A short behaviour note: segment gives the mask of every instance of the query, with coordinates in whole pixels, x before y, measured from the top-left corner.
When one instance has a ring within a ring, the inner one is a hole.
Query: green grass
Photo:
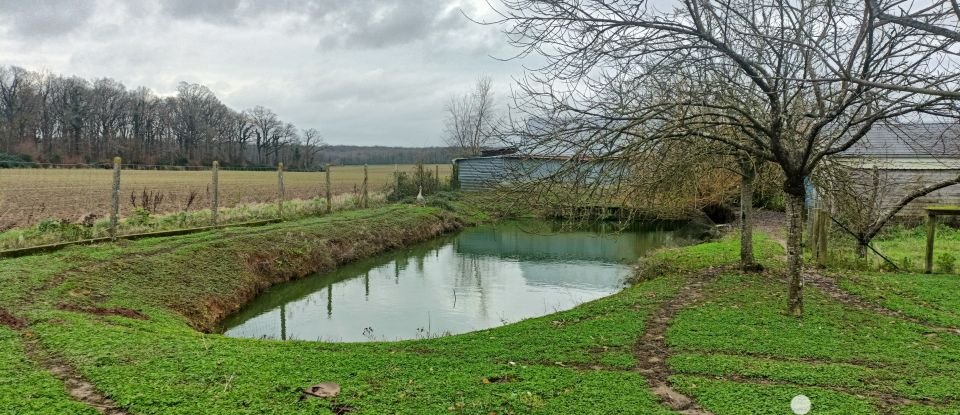
[[[732,382],[693,376],[674,376],[671,380],[680,390],[696,396],[700,404],[716,413],[739,415],[775,415],[791,413],[790,404],[792,398],[800,394],[808,396],[812,403],[812,413],[819,414],[852,415],[877,413],[873,404],[867,399],[826,389],[813,387],[800,387],[787,385],[751,384]]]
[[[90,412],[68,398],[62,385],[24,354],[24,341],[36,341],[40,349],[56,355],[124,408],[139,414],[266,414],[331,413],[336,405],[347,405],[362,414],[398,413],[405,414],[672,414],[650,391],[646,377],[638,371],[633,346],[651,314],[707,268],[723,267],[718,277],[704,288],[702,300],[680,311],[666,332],[672,385],[715,414],[788,414],[790,398],[801,393],[812,398],[815,414],[872,414],[891,407],[880,397],[915,400],[916,404],[893,404],[905,414],[947,413],[960,407],[960,337],[920,324],[845,305],[809,287],[806,291],[806,314],[802,320],[784,314],[786,284],[779,279],[783,249],[762,234],[756,237],[757,254],[769,272],[743,275],[730,266],[739,260],[736,236],[694,246],[661,250],[644,260],[637,283],[616,294],[566,311],[483,331],[425,340],[355,344],[241,339],[199,332],[266,286],[429,237],[456,225],[460,220],[437,208],[402,205],[352,211],[253,228],[240,228],[90,247],[75,247],[52,254],[0,261],[0,305],[30,322],[29,330],[0,329],[0,412],[52,414]],[[958,283],[944,277],[853,272],[841,280],[841,286],[890,308],[900,305],[906,314],[943,325],[954,324]],[[64,311],[61,304],[131,308],[147,314],[147,320]],[[340,382],[344,390],[336,400],[299,400],[301,387],[324,381]],[[455,198],[437,203],[469,212]]]
[[[355,407],[362,413],[564,413],[576,407],[578,413],[609,413],[613,408],[622,412],[667,413],[645,389],[646,378],[630,369],[636,364],[630,349],[650,310],[682,286],[684,279],[659,278],[630,288],[622,293],[566,312],[486,331],[424,341],[360,344],[258,341],[198,333],[193,327],[207,325],[213,317],[202,305],[223,305],[261,283],[264,276],[250,270],[250,255],[270,259],[269,275],[280,280],[306,273],[307,267],[330,266],[337,255],[331,247],[367,256],[381,247],[357,244],[346,250],[343,241],[388,241],[385,246],[404,243],[408,233],[448,221],[438,209],[395,206],[260,227],[228,229],[178,237],[127,242],[124,247],[74,247],[56,254],[5,260],[0,277],[14,282],[0,290],[14,312],[31,320],[31,331],[44,349],[53,351],[120,404],[136,413],[314,413],[332,404],[321,400],[299,401],[299,388],[321,381],[337,381],[345,388],[338,402]],[[150,320],[97,316],[59,310],[56,306],[64,301],[72,304],[125,307],[144,311]],[[511,379],[509,383],[484,383],[495,376]],[[21,404],[14,395],[1,404]],[[17,356],[17,350],[3,351],[6,356]]]
[[[871,245],[895,264],[900,271],[919,273],[924,271],[926,242],[926,225],[906,227],[898,225],[884,230],[871,241]],[[887,262],[872,251],[868,250],[866,258],[862,260],[856,257],[855,250],[856,245],[853,238],[834,227],[834,233],[830,243],[831,266],[839,268],[848,268],[861,271],[891,270],[892,268]],[[957,275],[960,271],[960,229],[941,224],[936,229],[933,273]]]
[[[955,275],[895,274],[887,273],[845,273],[838,280],[841,287],[862,297],[867,298],[885,307],[934,324],[949,327],[960,328],[960,298],[957,294],[960,290],[960,279]]]
[[[71,399],[65,390],[63,384],[49,373],[39,368],[25,357],[25,353],[21,338],[6,327],[0,326],[0,414],[18,414],[37,413],[91,415],[98,413],[92,408]]]
[[[935,275],[919,274],[923,266],[926,237],[925,227],[906,228],[898,227],[884,232],[876,241],[877,246],[908,272],[898,273],[867,271],[839,270],[837,278],[839,286],[861,297],[908,316],[941,326],[960,328],[960,279],[957,274],[960,269],[960,264],[950,267],[945,257],[960,257],[960,230],[941,225],[937,230],[937,234],[934,267]]]
[[[29,228],[8,230],[0,233],[0,250],[14,249],[94,238],[102,238],[110,236],[110,219],[99,220],[89,229],[75,223],[66,223],[57,219],[47,219]],[[141,210],[121,219],[117,228],[117,235],[121,236],[163,231],[208,227],[211,223],[211,210],[193,210],[174,213],[154,214]],[[218,225],[226,225],[257,221],[271,220],[279,218],[279,206],[276,202],[243,204],[218,210]],[[305,200],[288,200],[283,203],[283,219],[288,220],[307,218],[326,213],[326,200],[321,197]],[[356,209],[360,204],[360,198],[351,194],[340,194],[332,198],[332,211]],[[385,205],[385,195],[381,193],[370,193],[367,204],[373,208]]]
[[[668,333],[669,344],[679,353],[670,360],[671,368],[682,374],[737,379],[766,389],[766,382],[790,386],[795,393],[827,389],[842,394],[854,395],[863,393],[884,394],[946,402],[960,399],[960,382],[951,375],[959,368],[960,336],[934,333],[927,327],[845,306],[812,290],[806,291],[806,312],[802,320],[784,314],[785,292],[781,283],[766,276],[729,274],[723,276],[711,287],[705,305],[681,312]],[[738,388],[737,382],[721,381],[698,386],[695,395],[705,389],[709,399],[716,399],[713,389]],[[716,408],[725,413],[726,402],[721,400]],[[847,408],[836,412],[864,413]]]
[[[922,272],[924,268],[926,240],[926,226],[918,226],[911,228],[896,227],[884,232],[873,241],[879,251],[894,261],[905,272]],[[954,274],[960,273],[960,262],[951,269],[945,269],[944,254],[951,254],[956,261],[960,261],[960,229],[939,225],[936,232],[934,259],[934,271],[939,273]]]

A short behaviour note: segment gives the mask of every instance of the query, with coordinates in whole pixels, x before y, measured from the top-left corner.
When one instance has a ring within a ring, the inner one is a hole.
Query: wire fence
[[[8,163],[0,167],[0,249],[18,248],[46,243],[159,230],[171,230],[265,219],[289,218],[381,203],[399,178],[425,168],[449,181],[450,165],[415,166],[411,165],[329,166],[323,171],[284,171],[280,165],[276,170],[200,167],[183,167],[130,165],[18,163],[14,166]],[[115,168],[119,173],[119,180],[115,182]]]

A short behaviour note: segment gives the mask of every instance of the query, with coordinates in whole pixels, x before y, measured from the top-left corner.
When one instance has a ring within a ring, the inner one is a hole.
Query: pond
[[[566,230],[559,224],[537,221],[521,221],[475,227],[421,244],[343,266],[334,271],[273,287],[222,323],[221,331],[225,336],[270,339],[344,342],[425,338],[480,330],[572,308],[579,304],[607,296],[620,290],[638,257],[655,248],[684,244],[694,240],[695,232],[678,224],[660,223],[619,230],[609,225],[577,230]]]

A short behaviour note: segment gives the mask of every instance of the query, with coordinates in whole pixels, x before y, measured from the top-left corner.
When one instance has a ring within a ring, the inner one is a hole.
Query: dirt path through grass
[[[834,278],[825,276],[813,270],[807,269],[805,273],[806,282],[831,298],[846,305],[878,314],[907,321],[930,329],[935,332],[944,332],[956,335],[960,335],[960,329],[949,327],[939,326],[927,321],[912,317],[898,311],[892,310],[874,302],[869,301],[839,287]]]
[[[110,399],[98,391],[93,384],[81,376],[64,360],[52,355],[41,347],[35,336],[28,331],[23,334],[30,339],[25,342],[25,348],[28,358],[49,372],[62,382],[71,398],[89,406],[101,414],[108,415],[129,415],[126,411],[120,408]]]
[[[26,320],[14,315],[6,310],[0,309],[0,324],[10,329],[19,335],[23,340],[24,349],[27,359],[32,362],[38,367],[47,371],[62,382],[69,396],[73,399],[90,407],[102,415],[127,415],[128,413],[116,406],[114,402],[99,392],[94,385],[81,376],[64,360],[43,349],[39,343],[37,335],[31,331]]]
[[[666,342],[665,335],[671,321],[682,309],[699,303],[703,298],[703,289],[720,274],[721,269],[712,267],[695,276],[673,297],[665,301],[651,313],[645,326],[645,330],[633,348],[637,361],[636,370],[647,377],[651,391],[666,405],[672,409],[686,415],[713,415],[698,405],[693,398],[682,393],[670,386],[668,380],[672,372],[666,361],[670,355],[670,349]]]

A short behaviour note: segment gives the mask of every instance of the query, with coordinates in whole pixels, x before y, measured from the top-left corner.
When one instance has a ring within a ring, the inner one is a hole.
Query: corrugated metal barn
[[[458,177],[460,188],[465,191],[478,191],[492,188],[515,180],[524,174],[530,175],[525,179],[544,178],[557,173],[562,167],[564,160],[552,158],[535,158],[509,154],[483,157],[463,158],[454,160]]]
[[[955,178],[960,174],[960,124],[931,123],[925,124],[878,125],[848,151],[833,157],[832,161],[851,167],[859,172],[858,176],[868,181],[879,172],[884,182],[884,187],[880,194],[880,207],[892,206],[907,194],[923,186]],[[466,191],[478,191],[521,180],[533,180],[557,175],[563,169],[569,170],[572,164],[565,157],[533,156],[514,154],[498,154],[488,156],[454,159],[460,187]],[[914,200],[898,214],[902,216],[925,215],[924,207],[932,205],[960,205],[960,185],[953,185]],[[579,176],[607,177],[612,180],[618,171],[610,161],[596,164],[587,161],[576,166],[593,166],[582,170]]]
[[[571,162],[570,157],[558,156],[539,156],[515,154],[499,154],[501,155],[455,159],[454,162],[460,187],[463,191],[477,191],[489,189],[509,183],[526,182],[541,180],[549,180],[566,182],[593,183],[604,180],[613,180],[619,176],[618,172],[624,171],[623,163],[612,160]]]

